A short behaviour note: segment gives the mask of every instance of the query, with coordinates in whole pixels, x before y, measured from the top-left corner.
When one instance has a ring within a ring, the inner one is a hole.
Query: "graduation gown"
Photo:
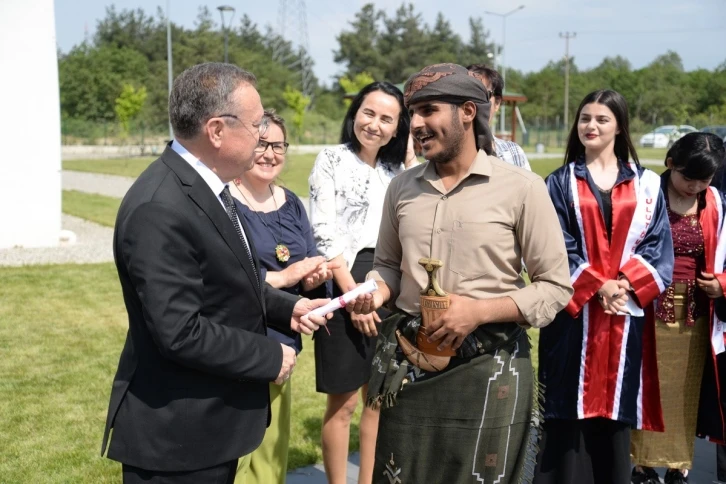
[[[726,347],[724,333],[726,326],[723,321],[726,317],[726,306],[722,297],[719,301],[710,299],[709,318],[710,351],[706,361],[701,387],[697,428],[697,435],[720,444],[726,444]],[[722,192],[713,187],[706,189],[705,206],[701,211],[699,219],[704,238],[705,272],[713,273],[726,294],[726,276],[723,272],[726,255],[726,231],[723,230],[726,211],[726,201]],[[668,180],[664,175],[664,183]]]
[[[581,158],[562,167],[549,176],[546,182],[556,209],[567,247],[571,280],[575,291],[572,300],[550,325],[541,330],[539,345],[539,378],[545,389],[544,419],[580,419],[600,417],[627,423],[634,428],[662,431],[663,426],[656,358],[654,300],[671,283],[674,259],[669,221],[658,175],[634,164],[619,163],[619,171],[612,193],[612,228],[610,242],[603,214],[600,194]],[[608,279],[618,279],[621,274],[627,277],[633,289],[628,295],[643,311],[644,315],[606,315],[597,298],[597,291]]]

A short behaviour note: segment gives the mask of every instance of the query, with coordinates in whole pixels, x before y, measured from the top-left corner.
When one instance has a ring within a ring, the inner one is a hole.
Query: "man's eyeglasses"
[[[286,153],[289,143],[285,142],[268,142],[263,140],[259,140],[257,145],[254,151],[257,153],[262,153],[266,152],[268,147],[272,148],[273,153],[282,155]]]
[[[256,126],[258,129],[260,137],[267,133],[269,125],[269,120],[266,116],[261,119],[260,123]],[[244,125],[244,123],[238,116],[231,114],[221,114],[215,117],[227,117],[232,118],[238,121]]]

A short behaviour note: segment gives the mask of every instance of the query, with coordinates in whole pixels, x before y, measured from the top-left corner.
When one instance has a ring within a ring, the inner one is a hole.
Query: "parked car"
[[[694,127],[687,125],[666,125],[657,128],[653,131],[642,136],[640,140],[640,147],[661,148],[668,148],[677,140],[685,134],[698,131]]]
[[[726,144],[726,125],[715,125],[713,126],[709,126],[705,127],[701,130],[702,132],[711,133],[715,134],[723,139]]]

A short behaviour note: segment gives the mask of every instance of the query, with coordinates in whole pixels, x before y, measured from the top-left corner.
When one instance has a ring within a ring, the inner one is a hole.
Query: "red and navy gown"
[[[671,283],[674,261],[671,232],[659,178],[652,172],[636,165],[619,162],[619,172],[611,194],[611,227],[606,226],[601,196],[582,158],[555,171],[546,180],[565,238],[574,293],[572,300],[550,325],[540,330],[539,351],[539,378],[544,387],[544,419],[580,420],[599,417],[623,423],[633,428],[663,431],[655,348],[654,300]],[[597,292],[606,280],[618,279],[621,274],[627,277],[633,289],[629,294],[644,311],[644,316],[606,315],[597,298]]]
[[[710,350],[706,359],[700,394],[696,435],[722,445],[726,444],[726,338],[724,334],[726,315],[726,301],[722,298],[709,300],[709,318]],[[714,274],[726,294],[726,275],[724,271],[724,257],[726,242],[726,200],[724,193],[710,186],[704,195],[705,207],[699,214],[699,221],[704,233],[704,241],[706,261],[705,272]],[[725,470],[719,469],[720,480]]]

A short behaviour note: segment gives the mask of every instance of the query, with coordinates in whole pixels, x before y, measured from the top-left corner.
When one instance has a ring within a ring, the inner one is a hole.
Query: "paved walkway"
[[[324,469],[322,463],[311,466],[301,468],[288,472],[286,482],[288,484],[327,484]],[[356,484],[359,470],[359,455],[357,452],[349,455],[347,473],[347,484]]]
[[[62,190],[73,190],[118,198],[122,198],[130,188],[135,179],[130,177],[101,174],[64,170],[61,172],[62,178]]]
[[[127,176],[107,175],[96,173],[87,173],[78,171],[62,170],[61,175],[63,190],[76,190],[80,192],[93,193],[109,197],[122,198],[130,188],[135,179]],[[306,209],[308,205],[308,197],[300,197]]]
[[[62,173],[62,186],[63,190],[74,190],[118,198],[122,198],[131,186],[135,179],[130,177],[63,170]],[[308,211],[309,198],[305,197],[299,197]]]
[[[112,242],[113,236],[113,229],[66,214],[62,214],[61,223],[65,237],[73,240],[61,241],[59,246],[47,248],[16,248],[0,249],[0,266],[17,266],[41,264],[90,263],[113,262]]]

